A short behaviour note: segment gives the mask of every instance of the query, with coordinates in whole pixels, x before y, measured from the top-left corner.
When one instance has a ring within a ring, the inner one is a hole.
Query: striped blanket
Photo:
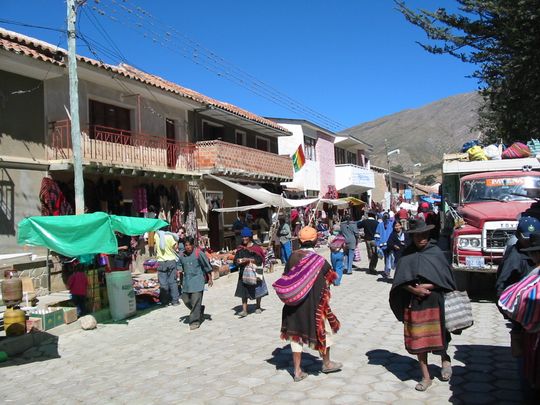
[[[511,285],[504,290],[499,299],[498,305],[509,318],[521,324],[526,331],[532,333],[540,331],[540,275],[536,272],[516,283]]]
[[[408,307],[404,309],[404,337],[406,350],[412,354],[445,350],[445,343],[443,333],[441,314],[441,309],[437,298],[434,294],[420,301],[415,298],[411,298],[411,303]]]

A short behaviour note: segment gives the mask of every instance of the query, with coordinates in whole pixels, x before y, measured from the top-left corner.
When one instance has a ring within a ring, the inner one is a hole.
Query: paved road
[[[174,403],[265,404],[329,404],[390,403],[394,404],[487,403],[520,403],[522,399],[517,381],[515,364],[509,353],[509,338],[505,323],[493,304],[486,302],[474,303],[475,325],[451,341],[450,351],[454,358],[454,376],[449,383],[440,381],[439,357],[432,357],[434,384],[427,392],[421,393],[413,390],[419,375],[416,361],[404,350],[401,324],[396,321],[388,306],[389,283],[358,268],[351,276],[344,276],[343,284],[333,289],[332,306],[343,325],[332,353],[335,359],[344,363],[343,372],[327,375],[320,373],[321,364],[315,352],[307,351],[302,358],[310,377],[299,383],[292,383],[289,346],[279,340],[281,305],[274,293],[262,300],[265,312],[240,319],[235,316],[240,303],[233,297],[237,274],[221,279],[205,294],[206,313],[212,316],[198,330],[192,331],[178,318],[188,313],[184,306],[159,308],[123,323],[101,325],[94,331],[76,331],[60,336],[59,342],[31,349],[22,356],[1,365],[0,391],[6,403],[22,404],[95,403],[127,403],[131,404]],[[266,278],[269,285],[280,273],[275,271]],[[358,266],[365,267],[365,256]]]

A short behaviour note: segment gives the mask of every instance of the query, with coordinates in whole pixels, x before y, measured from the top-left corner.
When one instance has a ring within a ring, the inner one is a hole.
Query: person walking
[[[317,230],[311,227],[303,227],[298,235],[301,246],[299,250],[293,252],[285,267],[284,276],[274,284],[275,288],[288,275],[296,274],[303,279],[309,279],[313,281],[309,290],[302,288],[304,295],[297,305],[285,304],[282,311],[281,338],[290,342],[294,369],[293,373],[294,381],[298,382],[309,376],[301,369],[301,359],[303,346],[307,345],[314,350],[318,350],[323,361],[322,373],[330,373],[340,371],[343,365],[330,359],[330,348],[333,342],[333,335],[338,332],[340,324],[330,307],[330,286],[337,277],[336,273],[324,258],[315,252],[314,248],[317,241]]]
[[[376,267],[378,263],[377,244],[376,246],[375,237],[377,227],[379,223],[376,218],[376,213],[371,210],[368,214],[368,218],[361,221],[357,223],[357,228],[363,229],[364,235],[364,239],[368,256],[369,262],[368,273],[372,274],[376,274]]]
[[[177,280],[177,263],[176,265],[177,256],[176,252],[177,248],[177,242],[172,233],[161,230],[156,232],[155,237],[155,243],[156,259],[158,263],[158,280],[160,287],[160,302],[164,305],[172,304],[174,306],[179,305],[179,294]]]
[[[344,263],[344,254],[345,238],[341,235],[339,226],[335,225],[332,236],[330,236],[329,241],[329,246],[331,253],[331,261],[332,267],[336,273],[338,278],[332,283],[336,286],[340,285],[343,273]]]
[[[292,250],[292,240],[291,242],[292,236],[291,229],[289,225],[286,221],[285,215],[279,216],[279,225],[277,233],[279,240],[281,248],[281,253],[280,257],[283,264],[287,262],[291,254]]]
[[[456,285],[452,270],[442,250],[428,239],[434,225],[428,225],[421,219],[410,220],[408,233],[411,235],[413,243],[406,249],[397,264],[397,268],[389,298],[390,307],[398,320],[404,323],[404,337],[406,350],[410,353],[417,355],[422,378],[414,388],[419,391],[426,391],[432,384],[427,361],[429,352],[441,355],[441,380],[449,381],[452,375],[451,360],[447,352],[450,334],[445,328],[444,309],[444,293],[456,290]]]
[[[204,310],[205,306],[202,304],[205,282],[206,277],[210,288],[213,284],[212,273],[212,268],[206,254],[199,249],[195,247],[195,242],[193,237],[187,237],[184,241],[184,250],[183,255],[179,256],[179,266],[183,274],[182,281],[182,294],[181,298],[183,302],[190,311],[189,318],[189,322],[190,330],[194,330],[199,328],[204,319]]]
[[[359,232],[357,227],[356,222],[352,221],[349,214],[345,214],[340,226],[341,233],[345,239],[345,248],[344,253],[347,261],[346,266],[345,274],[352,274],[352,268],[356,246],[357,244]]]
[[[235,292],[235,296],[241,298],[242,302],[242,310],[238,315],[242,318],[248,315],[248,299],[256,300],[256,307],[255,314],[262,314],[261,302],[262,297],[268,295],[267,287],[264,278],[258,281],[256,285],[248,285],[243,282],[243,274],[247,265],[254,265],[261,268],[264,265],[265,253],[261,247],[253,242],[253,232],[250,228],[245,228],[241,231],[242,243],[238,248],[234,258],[234,263],[239,267],[239,275]]]
[[[397,216],[402,227],[405,232],[408,228],[408,225],[409,213],[403,206],[401,206],[398,212]]]
[[[382,222],[379,223],[376,230],[375,239],[378,250],[379,249],[383,252],[384,256],[384,268],[383,277],[387,279],[390,275],[391,269],[391,251],[388,247],[387,243],[389,237],[393,230],[392,221],[390,221],[387,213],[383,213]]]
[[[394,270],[398,261],[402,255],[403,251],[407,248],[410,243],[410,238],[408,234],[404,232],[401,222],[395,221],[393,225],[393,231],[390,235],[387,242],[387,247],[391,253],[391,264],[390,266],[391,270]]]

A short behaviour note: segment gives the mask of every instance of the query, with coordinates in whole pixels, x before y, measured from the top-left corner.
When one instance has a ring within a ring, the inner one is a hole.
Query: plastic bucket
[[[133,289],[131,273],[130,271],[114,271],[116,272],[106,273],[107,294],[109,301],[109,309],[113,320],[116,321],[122,320],[135,314],[136,310],[136,306],[135,293]]]

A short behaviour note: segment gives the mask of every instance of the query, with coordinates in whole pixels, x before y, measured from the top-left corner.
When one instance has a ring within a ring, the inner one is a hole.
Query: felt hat
[[[298,237],[301,242],[304,242],[316,240],[318,236],[316,229],[312,227],[306,226],[301,229],[298,234]]]
[[[435,228],[435,225],[427,225],[423,219],[419,218],[415,219],[413,219],[409,220],[409,229],[405,232],[410,234],[413,233],[421,233],[429,231]]]

